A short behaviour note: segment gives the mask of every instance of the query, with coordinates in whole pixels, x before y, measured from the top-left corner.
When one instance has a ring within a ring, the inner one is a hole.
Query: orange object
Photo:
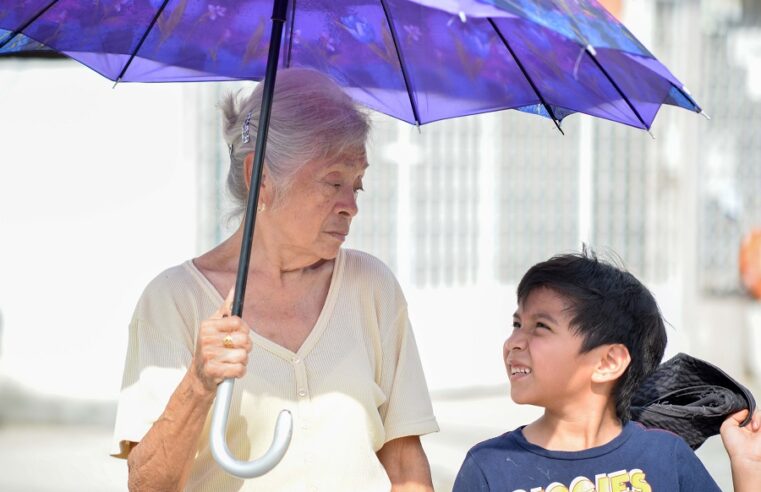
[[[621,19],[622,5],[622,0],[598,0],[600,4],[604,6],[610,13],[620,20]]]
[[[761,299],[761,229],[757,229],[752,231],[743,239],[740,250],[739,263],[741,279],[745,287],[754,298]]]

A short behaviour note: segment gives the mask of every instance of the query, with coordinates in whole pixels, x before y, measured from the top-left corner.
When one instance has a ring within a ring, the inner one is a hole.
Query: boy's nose
[[[505,342],[504,346],[504,350],[505,356],[512,350],[524,350],[526,343],[526,337],[520,333],[520,330],[516,330],[509,336]]]

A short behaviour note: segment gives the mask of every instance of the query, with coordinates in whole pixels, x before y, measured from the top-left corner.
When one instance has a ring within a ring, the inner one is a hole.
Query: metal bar
[[[564,132],[561,127],[559,122],[550,106],[547,102],[535,83],[518,57],[501,31],[492,18],[487,18],[489,22],[498,35],[516,63],[524,76],[529,83],[539,99],[541,103],[552,119],[559,131],[564,135]]]
[[[131,54],[130,57],[120,72],[115,81],[114,88],[123,77],[138,52],[141,48],[149,33],[150,33],[158,19],[165,9],[169,1],[170,0],[164,0],[162,4],[155,14],[149,25],[143,34],[140,40]]]
[[[275,0],[272,19],[273,23],[267,64],[265,73],[264,86],[256,141],[252,174],[244,222],[244,230],[236,282],[232,314],[236,316],[242,315],[251,249],[255,224],[262,172],[263,168],[271,109],[280,51],[281,41],[288,0]]]
[[[289,24],[288,37],[288,45],[285,53],[284,68],[290,68],[291,62],[291,55],[293,43],[293,35],[295,23],[296,9],[296,4],[297,0],[291,0],[291,15]]]
[[[20,27],[11,32],[4,40],[0,41],[0,49],[1,49],[33,23],[40,17],[46,13],[53,5],[60,0],[52,0],[48,5],[34,15],[26,22]]]
[[[398,44],[398,37],[392,20],[390,15],[386,0],[380,0],[389,28],[394,46],[400,65],[404,81],[410,102],[411,108],[415,122],[419,126],[421,123],[416,102],[413,96],[413,92],[409,75]]]
[[[639,112],[634,106],[628,97],[598,60],[596,54],[596,50],[591,45],[587,45],[585,49],[586,52],[594,62],[597,68],[601,71],[623,99],[642,125],[645,130],[649,133],[650,127],[645,122]]]

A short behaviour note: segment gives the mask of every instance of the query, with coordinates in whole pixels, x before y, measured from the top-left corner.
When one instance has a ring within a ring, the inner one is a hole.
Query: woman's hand
[[[215,395],[217,385],[225,378],[240,377],[245,374],[248,357],[252,345],[247,324],[238,317],[230,316],[233,294],[232,288],[222,306],[208,319],[201,323],[191,364],[179,385],[172,395],[163,413],[140,442],[131,449],[128,458],[129,480],[129,491],[178,491],[183,490],[198,447],[198,441]]]
[[[728,417],[723,423],[720,430],[722,440],[730,459],[735,492],[757,491],[761,480],[761,410],[755,412],[750,423],[743,427],[739,425],[747,418],[748,410],[743,410]]]
[[[240,378],[245,374],[248,360],[248,355],[252,348],[248,325],[239,317],[231,315],[231,308],[235,289],[231,289],[222,306],[208,319],[203,321],[199,329],[192,365],[192,373],[205,390],[209,392],[215,392],[218,384],[228,378]]]

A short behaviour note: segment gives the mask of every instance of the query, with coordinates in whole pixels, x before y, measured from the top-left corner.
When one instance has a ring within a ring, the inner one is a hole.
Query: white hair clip
[[[246,117],[242,126],[242,141],[244,144],[250,142],[250,135],[249,131],[250,127],[250,122],[252,117],[252,113],[253,112],[249,111],[246,116]]]

